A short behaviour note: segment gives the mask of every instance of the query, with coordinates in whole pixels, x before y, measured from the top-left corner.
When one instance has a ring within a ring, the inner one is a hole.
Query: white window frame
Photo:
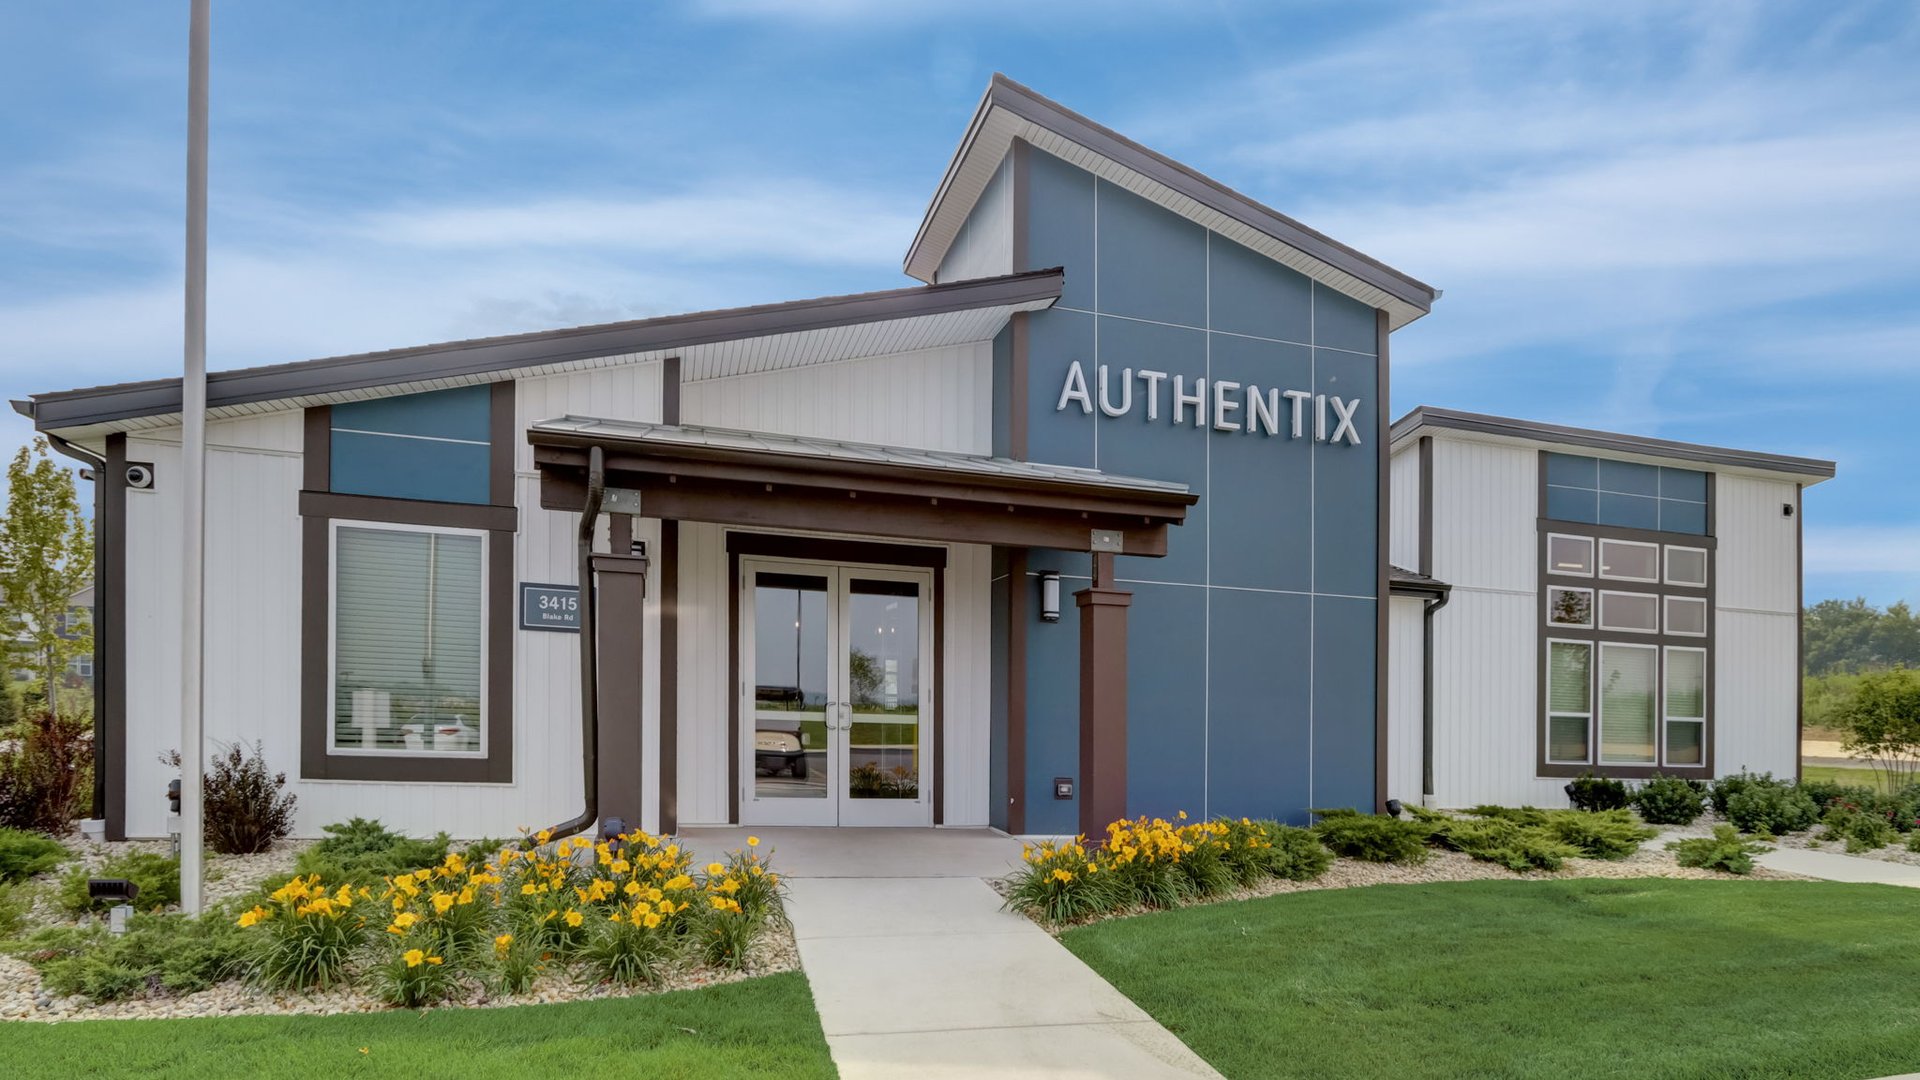
[[[1603,590],[1599,592],[1595,609],[1595,620],[1599,630],[1616,633],[1628,633],[1654,635],[1659,634],[1663,612],[1660,593],[1644,593],[1627,590]],[[1638,627],[1607,624],[1604,616],[1607,597],[1640,597],[1654,601],[1653,624],[1649,627]]]
[[[1659,756],[1663,765],[1674,768],[1705,769],[1708,765],[1705,738],[1706,717],[1710,709],[1708,688],[1712,679],[1708,667],[1709,657],[1707,648],[1692,646],[1665,646],[1662,651],[1659,679],[1660,683],[1660,729]],[[1701,658],[1701,715],[1697,717],[1675,717],[1668,714],[1668,683],[1671,668],[1667,658],[1678,651],[1698,654]],[[1675,723],[1697,725],[1700,730],[1701,762],[1696,763],[1673,763],[1668,759],[1669,744],[1666,730]]]
[[[1663,657],[1659,646],[1649,643],[1603,640],[1595,643],[1595,662],[1592,669],[1595,687],[1591,703],[1594,710],[1593,734],[1591,750],[1595,760],[1600,766],[1619,767],[1656,767],[1664,758],[1665,679]],[[1601,677],[1604,670],[1604,652],[1609,648],[1646,651],[1653,654],[1653,684],[1650,691],[1659,698],[1653,708],[1654,732],[1653,754],[1650,760],[1610,760],[1604,757],[1604,713],[1602,707]]]
[[[444,760],[484,760],[489,754],[489,664],[492,629],[490,589],[486,586],[492,540],[487,530],[365,520],[333,519],[328,522],[328,667],[325,753],[331,756]],[[337,745],[338,703],[337,669],[338,591],[338,536],[341,528],[443,535],[477,536],[480,540],[480,585],[481,619],[479,715],[475,718],[479,733],[478,749],[470,751],[419,751],[342,747]]]
[[[1708,586],[1707,577],[1711,561],[1707,549],[1682,545],[1665,545],[1662,557],[1662,566],[1663,576],[1666,584],[1684,587],[1703,588]],[[1677,551],[1700,555],[1701,560],[1702,578],[1698,581],[1687,581],[1676,579],[1673,573],[1672,554]]]
[[[1591,765],[1595,759],[1595,725],[1597,701],[1595,670],[1597,655],[1597,643],[1589,640],[1548,637],[1544,647],[1545,667],[1543,694],[1545,729],[1543,733],[1542,760],[1548,765]],[[1589,657],[1587,686],[1588,708],[1584,714],[1564,711],[1555,711],[1552,707],[1552,653],[1555,644],[1579,646],[1586,649]],[[1556,759],[1550,756],[1552,749],[1552,727],[1555,717],[1570,718],[1583,716],[1586,722],[1587,734],[1586,743],[1587,755],[1580,759]]]
[[[1545,620],[1548,628],[1579,629],[1593,629],[1597,612],[1595,590],[1590,587],[1563,585],[1549,583],[1546,587],[1546,607]],[[1554,619],[1555,606],[1553,597],[1556,591],[1579,593],[1586,594],[1588,605],[1588,620],[1582,623],[1559,622]]]
[[[1669,594],[1664,594],[1661,599],[1661,617],[1664,633],[1668,636],[1706,638],[1711,624],[1711,612],[1705,597],[1697,597]],[[1677,602],[1690,605],[1697,605],[1702,613],[1702,629],[1698,631],[1675,630],[1668,606]]]
[[[1570,534],[1549,533],[1546,551],[1546,573],[1551,576],[1559,576],[1593,578],[1598,566],[1598,549],[1595,537]],[[1584,571],[1559,569],[1554,565],[1552,549],[1554,540],[1564,540],[1584,543],[1588,550],[1588,568]]]
[[[1656,584],[1660,583],[1660,572],[1662,561],[1659,543],[1608,538],[1598,538],[1594,568],[1597,576],[1605,580]],[[1605,571],[1605,551],[1609,545],[1614,545],[1653,550],[1654,577],[1635,577],[1618,574],[1610,574]]]

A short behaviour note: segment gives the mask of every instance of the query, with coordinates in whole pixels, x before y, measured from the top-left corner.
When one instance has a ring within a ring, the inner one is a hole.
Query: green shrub
[[[1818,821],[1820,814],[1812,799],[1792,784],[1765,776],[1758,778],[1750,778],[1730,794],[1726,801],[1725,817],[1742,832],[1779,835],[1805,830]]]
[[[1743,875],[1751,873],[1754,866],[1753,855],[1769,850],[1767,845],[1743,839],[1733,825],[1722,824],[1714,826],[1714,836],[1692,838],[1671,842],[1666,847],[1674,852],[1681,866],[1720,870],[1729,873]]]
[[[1525,872],[1537,869],[1558,870],[1566,859],[1582,855],[1581,850],[1556,838],[1541,825],[1521,825],[1501,816],[1451,820],[1434,833],[1437,840],[1478,860],[1495,863],[1517,872]]]
[[[1296,881],[1308,881],[1320,877],[1331,865],[1333,855],[1311,830],[1272,822],[1257,822],[1265,830],[1274,855],[1267,865],[1267,872],[1274,877]]]
[[[8,828],[0,828],[0,882],[18,883],[52,868],[70,857],[70,852],[61,844],[41,834]]]
[[[61,995],[83,995],[101,1003],[125,998],[193,993],[242,974],[251,963],[253,947],[223,909],[198,919],[182,915],[135,915],[124,935],[111,935],[99,926],[45,929],[26,941],[19,950],[40,972],[46,987]]]
[[[1894,842],[1897,832],[1887,818],[1877,813],[1853,808],[1844,804],[1835,804],[1822,818],[1826,830],[1819,839],[1845,843],[1847,853],[1856,854],[1878,850]]]
[[[31,894],[26,886],[0,882],[0,939],[12,938],[24,929],[32,906]]]
[[[1625,858],[1638,850],[1642,842],[1656,835],[1657,830],[1644,826],[1623,809],[1600,811],[1557,811],[1548,813],[1542,828],[1553,838],[1577,849],[1585,857],[1615,860]]]
[[[1569,782],[1566,788],[1572,807],[1582,811],[1603,811],[1623,809],[1628,805],[1628,791],[1622,781],[1601,777],[1589,771]]]
[[[379,885],[386,878],[421,868],[435,866],[444,860],[451,842],[447,834],[441,833],[430,840],[415,839],[390,830],[377,821],[355,817],[347,822],[322,826],[326,836],[301,852],[296,862],[293,876],[319,875],[328,884]],[[288,879],[283,878],[267,883],[271,889]]]
[[[1799,786],[1823,813],[1836,801],[1845,800],[1858,803],[1873,796],[1873,790],[1865,787],[1844,784],[1834,781],[1802,781]]]
[[[63,909],[76,915],[105,910],[115,905],[110,901],[93,901],[88,894],[88,879],[93,878],[126,878],[139,887],[134,906],[142,911],[149,911],[180,903],[180,867],[174,858],[159,853],[135,850],[109,858],[98,870],[90,872],[83,866],[75,866],[61,881],[57,895],[58,902]]]
[[[1655,774],[1631,794],[1631,801],[1643,820],[1650,824],[1663,825],[1689,825],[1703,813],[1706,805],[1706,785],[1698,780]]]
[[[1532,807],[1505,807],[1496,805],[1482,804],[1469,809],[1464,813],[1476,817],[1506,820],[1519,825],[1540,825],[1546,822],[1550,812]]]
[[[1318,840],[1336,855],[1372,862],[1417,864],[1425,861],[1429,856],[1428,842],[1434,828],[1426,822],[1405,820],[1382,815],[1361,814],[1351,810],[1313,810],[1321,819],[1311,828]]]
[[[1906,844],[1907,850],[1916,853],[1920,853],[1920,829],[1916,829],[1908,834]]]

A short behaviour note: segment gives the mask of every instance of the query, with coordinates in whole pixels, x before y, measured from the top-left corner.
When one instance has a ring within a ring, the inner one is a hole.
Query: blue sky
[[[708,0],[696,3],[215,2],[209,360],[217,368],[669,312],[897,286],[906,243],[990,73],[998,70],[1446,291],[1431,315],[1395,336],[1394,411],[1424,403],[1839,460],[1841,477],[1807,494],[1808,597],[1920,598],[1920,497],[1913,420],[1920,397],[1920,5],[1905,3],[1488,0],[1447,5],[836,0]],[[186,0],[124,0],[0,8],[0,390],[9,396],[178,371]],[[30,435],[10,414],[0,440],[9,449]]]

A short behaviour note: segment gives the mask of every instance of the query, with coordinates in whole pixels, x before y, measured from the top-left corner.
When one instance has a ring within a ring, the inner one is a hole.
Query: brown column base
[[[1112,556],[1096,555],[1093,587],[1073,594],[1080,613],[1080,716],[1079,739],[1080,781],[1079,830],[1094,842],[1104,842],[1106,825],[1127,815],[1127,612],[1133,598],[1130,592],[1112,587]]]

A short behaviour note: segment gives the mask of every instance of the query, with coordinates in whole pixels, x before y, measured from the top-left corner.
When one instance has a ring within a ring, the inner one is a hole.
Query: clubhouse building
[[[298,796],[298,834],[357,815],[420,834],[499,835],[557,824],[990,826],[1024,836],[1093,832],[1123,814],[1305,817],[1311,807],[1564,801],[1564,778],[1589,770],[1628,778],[1797,767],[1800,491],[1834,474],[1832,464],[1426,408],[1389,420],[1390,334],[1429,312],[1436,290],[999,76],[983,97],[905,255],[906,288],[215,372],[209,379],[205,729],[218,744],[258,743]],[[181,385],[170,379],[34,395],[15,407],[97,476],[96,725],[108,836],[163,837],[178,725]]]

